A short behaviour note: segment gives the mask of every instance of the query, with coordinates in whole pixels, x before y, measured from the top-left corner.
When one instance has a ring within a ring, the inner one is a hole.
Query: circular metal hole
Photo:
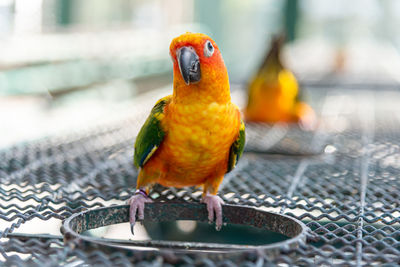
[[[296,248],[306,240],[307,227],[301,222],[291,217],[265,211],[252,207],[233,205],[223,205],[224,223],[250,226],[281,234],[290,238],[284,241],[263,245],[244,245],[209,243],[193,242],[184,242],[157,240],[140,241],[130,240],[121,240],[98,238],[82,235],[85,231],[109,225],[128,222],[129,205],[121,205],[85,211],[75,214],[64,221],[62,229],[65,243],[73,248],[77,246],[83,249],[92,250],[101,250],[110,253],[118,251],[141,258],[158,254],[167,255],[174,255],[191,254],[204,256],[210,258],[214,257],[221,258],[227,257],[231,258],[253,252],[271,256],[276,255],[282,249]],[[145,221],[160,222],[166,221],[191,220],[207,222],[208,215],[205,204],[188,203],[158,202],[145,204]],[[128,227],[126,235],[131,235]]]

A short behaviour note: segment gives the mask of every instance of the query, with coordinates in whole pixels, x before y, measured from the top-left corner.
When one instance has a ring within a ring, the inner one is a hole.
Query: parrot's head
[[[211,101],[224,101],[228,97],[230,101],[229,82],[227,71],[220,50],[214,41],[207,35],[199,33],[185,33],[173,39],[170,46],[170,54],[173,62],[174,70],[174,97],[187,98],[193,96],[198,98],[207,95],[207,99]]]
[[[267,67],[271,73],[271,70],[275,71],[279,71],[278,72],[284,68],[281,58],[281,51],[285,41],[285,37],[284,33],[279,35],[275,36],[272,38],[270,48],[264,61],[261,67],[261,69],[265,69],[266,71]]]

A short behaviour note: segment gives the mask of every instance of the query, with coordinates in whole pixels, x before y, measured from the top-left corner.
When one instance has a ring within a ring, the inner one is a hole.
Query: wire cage
[[[135,135],[156,99],[167,92],[164,90],[146,94],[116,120],[73,135],[50,137],[5,149],[0,152],[0,207],[1,260],[5,265],[22,266],[41,265],[45,266],[60,265],[74,266],[92,264],[129,266],[134,263],[140,266],[150,264],[158,265],[239,266],[276,264],[281,266],[292,265],[349,265],[353,266],[395,264],[400,262],[400,242],[399,217],[400,193],[399,186],[400,161],[399,140],[400,113],[395,103],[400,101],[398,85],[385,86],[383,90],[367,84],[349,87],[339,84],[328,87],[312,85],[308,89],[321,122],[316,132],[291,131],[291,125],[287,127],[272,147],[279,147],[279,153],[253,153],[250,148],[255,144],[248,141],[247,150],[236,169],[225,177],[219,193],[226,203],[258,207],[264,210],[290,216],[303,222],[311,231],[307,236],[307,241],[294,248],[282,246],[273,257],[263,254],[251,254],[238,258],[213,259],[183,254],[172,262],[167,255],[160,253],[139,259],[133,253],[128,254],[117,251],[85,250],[64,243],[59,229],[63,220],[78,212],[124,203],[134,191],[137,172],[132,163],[133,146]],[[198,189],[192,188],[179,189],[156,187],[151,194],[156,202],[182,201],[188,203],[198,202],[200,197]],[[320,153],[311,155],[306,153],[294,154],[292,147],[285,156],[284,149],[289,147],[288,139],[298,147],[316,147]],[[47,225],[48,233],[33,233],[31,225]],[[239,102],[243,95],[240,90],[233,90],[233,100]]]

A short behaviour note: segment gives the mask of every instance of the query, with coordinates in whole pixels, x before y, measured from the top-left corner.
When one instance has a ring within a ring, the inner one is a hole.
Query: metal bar
[[[309,161],[307,160],[302,160],[298,166],[298,167],[294,176],[293,177],[293,181],[290,186],[288,191],[286,200],[285,201],[285,205],[283,205],[280,211],[280,214],[283,214],[288,205],[289,198],[290,199],[291,199],[295,190],[300,182],[303,175],[309,164]]]
[[[63,240],[63,236],[59,235],[43,234],[38,234],[20,233],[9,233],[7,236],[7,238],[15,238],[23,241],[28,240],[33,238],[46,240],[53,239]]]
[[[361,267],[362,263],[362,256],[363,244],[362,246],[363,235],[362,231],[364,224],[364,208],[366,204],[366,194],[368,182],[368,173],[370,157],[371,151],[368,146],[373,142],[374,136],[374,132],[375,112],[374,108],[375,102],[372,93],[366,91],[365,98],[360,97],[357,107],[363,130],[362,140],[363,146],[363,153],[361,165],[361,169],[360,200],[360,208],[358,224],[357,231],[357,240],[358,242],[356,248],[356,265]]]
[[[364,226],[364,208],[366,203],[365,198],[367,190],[368,180],[368,173],[369,163],[371,151],[368,146],[370,144],[373,142],[374,136],[375,109],[374,108],[375,103],[373,95],[369,92],[363,92],[364,97],[360,95],[357,107],[358,109],[358,114],[360,118],[363,131],[362,137],[363,151],[362,159],[361,164],[361,168],[360,201],[360,208],[357,231],[357,239],[358,241],[356,249],[356,262],[357,266],[362,266],[362,245],[363,235],[362,230]]]
[[[289,199],[293,198],[293,194],[297,187],[300,183],[304,174],[311,161],[307,158],[302,160],[299,164],[295,173],[293,177],[293,181],[290,186],[286,195],[285,203],[281,206],[280,214],[284,213],[288,205]],[[321,119],[326,118],[327,114],[333,111],[335,116],[337,116],[342,108],[343,100],[338,103],[329,97],[325,97],[325,102],[324,102],[321,114]],[[314,149],[319,145],[317,144],[322,142],[327,138],[317,138],[322,131],[321,123],[315,132],[315,133],[311,142],[311,147]]]

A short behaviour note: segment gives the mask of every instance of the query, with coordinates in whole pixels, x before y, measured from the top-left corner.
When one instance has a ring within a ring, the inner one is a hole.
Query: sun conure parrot
[[[137,213],[139,221],[144,218],[144,204],[152,201],[148,196],[149,190],[156,183],[169,187],[202,186],[203,190],[202,200],[207,206],[209,220],[213,222],[215,213],[216,228],[220,229],[222,222],[222,208],[223,200],[216,194],[225,174],[234,168],[242,154],[245,141],[245,130],[238,107],[231,102],[230,89],[227,71],[220,50],[214,41],[206,35],[198,33],[186,33],[173,39],[170,48],[170,53],[173,63],[173,94],[158,100],[140,131],[135,142],[134,163],[140,169],[137,180],[136,193],[127,201],[130,206],[130,221],[132,233]]]
[[[267,123],[286,122],[294,122],[298,123],[305,128],[310,129],[314,127],[316,121],[316,117],[312,108],[308,105],[300,100],[299,93],[299,86],[295,77],[283,64],[280,57],[281,48],[283,44],[284,38],[281,36],[272,39],[271,47],[263,63],[258,71],[251,81],[248,88],[248,102],[244,112],[246,121],[253,122],[263,122]]]

